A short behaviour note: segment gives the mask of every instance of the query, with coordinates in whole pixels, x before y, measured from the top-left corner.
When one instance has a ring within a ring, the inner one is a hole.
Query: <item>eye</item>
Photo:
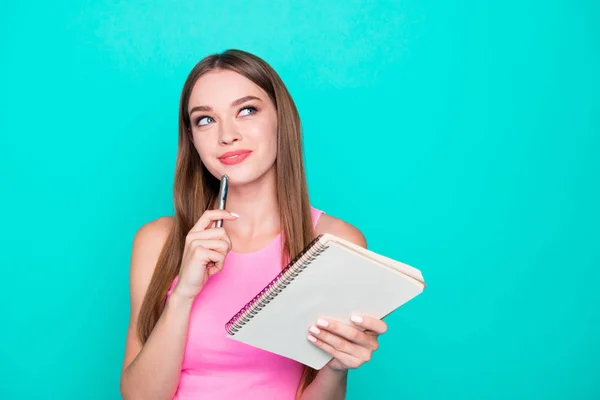
[[[252,106],[248,106],[243,108],[240,110],[240,115],[244,116],[252,114],[257,112],[258,111],[256,107]]]
[[[208,116],[202,116],[197,118],[195,124],[198,126],[203,126],[209,124],[210,122],[214,122],[214,119]]]

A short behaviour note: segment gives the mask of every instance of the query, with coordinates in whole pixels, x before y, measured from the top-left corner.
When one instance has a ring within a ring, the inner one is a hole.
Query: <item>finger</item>
[[[201,231],[207,229],[211,225],[213,221],[222,220],[234,220],[240,217],[236,214],[225,210],[214,209],[205,211],[192,228],[189,232],[194,232]]]
[[[221,240],[214,240],[198,239],[190,241],[189,246],[199,246],[208,249],[217,251],[223,254],[225,254],[229,251],[230,245],[227,241]]]
[[[314,335],[311,334],[306,338],[317,347],[321,349],[339,361],[347,368],[357,368],[363,363],[360,359],[350,354],[341,351],[335,348]]]
[[[362,359],[370,358],[371,351],[364,346],[350,341],[329,331],[320,328],[316,326],[312,326],[309,330],[310,334],[335,349],[343,353],[345,353],[357,358]]]
[[[355,326],[349,325],[335,320],[323,319],[319,319],[317,322],[318,327],[315,326],[314,328],[326,330],[336,335],[359,345],[370,348],[373,347],[373,341],[374,337],[367,334]]]
[[[200,239],[201,240],[212,240],[210,239],[219,240],[223,240],[227,242],[231,249],[231,241],[229,237],[224,228],[213,228],[194,232],[190,231],[186,237],[186,243],[190,243],[191,241]]]
[[[377,334],[382,334],[386,332],[388,327],[386,322],[380,319],[375,318],[363,315],[355,315],[351,317],[352,322],[358,326],[369,331],[373,332]]]
[[[222,239],[228,236],[224,228],[210,228],[205,230],[195,231],[190,231],[186,237],[188,239]]]
[[[203,249],[202,253],[202,257],[204,257],[207,262],[207,266],[209,266],[209,275],[211,275],[211,271],[214,272],[218,272],[223,268],[225,256],[221,253],[214,250]]]

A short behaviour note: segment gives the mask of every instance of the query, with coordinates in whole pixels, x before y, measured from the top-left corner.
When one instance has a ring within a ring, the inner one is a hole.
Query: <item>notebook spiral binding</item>
[[[267,286],[250,301],[233,317],[229,321],[226,325],[226,329],[229,335],[233,335],[239,330],[248,322],[267,304],[272,300],[312,262],[316,258],[329,246],[326,244],[319,243],[319,239],[324,235],[319,235],[314,239],[293,259],[288,264]]]

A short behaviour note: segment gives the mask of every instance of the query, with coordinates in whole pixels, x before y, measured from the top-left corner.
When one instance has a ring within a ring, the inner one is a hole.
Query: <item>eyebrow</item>
[[[249,95],[238,99],[232,102],[230,106],[234,107],[251,100],[255,100],[262,101],[261,99],[255,96]],[[199,106],[195,106],[189,111],[189,115],[196,111],[213,111],[212,107],[203,105]]]

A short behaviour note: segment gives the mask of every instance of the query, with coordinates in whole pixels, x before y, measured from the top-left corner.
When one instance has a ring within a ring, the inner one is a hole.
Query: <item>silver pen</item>
[[[225,209],[226,205],[226,201],[228,190],[228,177],[227,175],[223,175],[220,182],[220,187],[218,197],[218,209],[223,210]],[[223,219],[216,221],[216,227],[218,228],[222,227],[223,223]]]

